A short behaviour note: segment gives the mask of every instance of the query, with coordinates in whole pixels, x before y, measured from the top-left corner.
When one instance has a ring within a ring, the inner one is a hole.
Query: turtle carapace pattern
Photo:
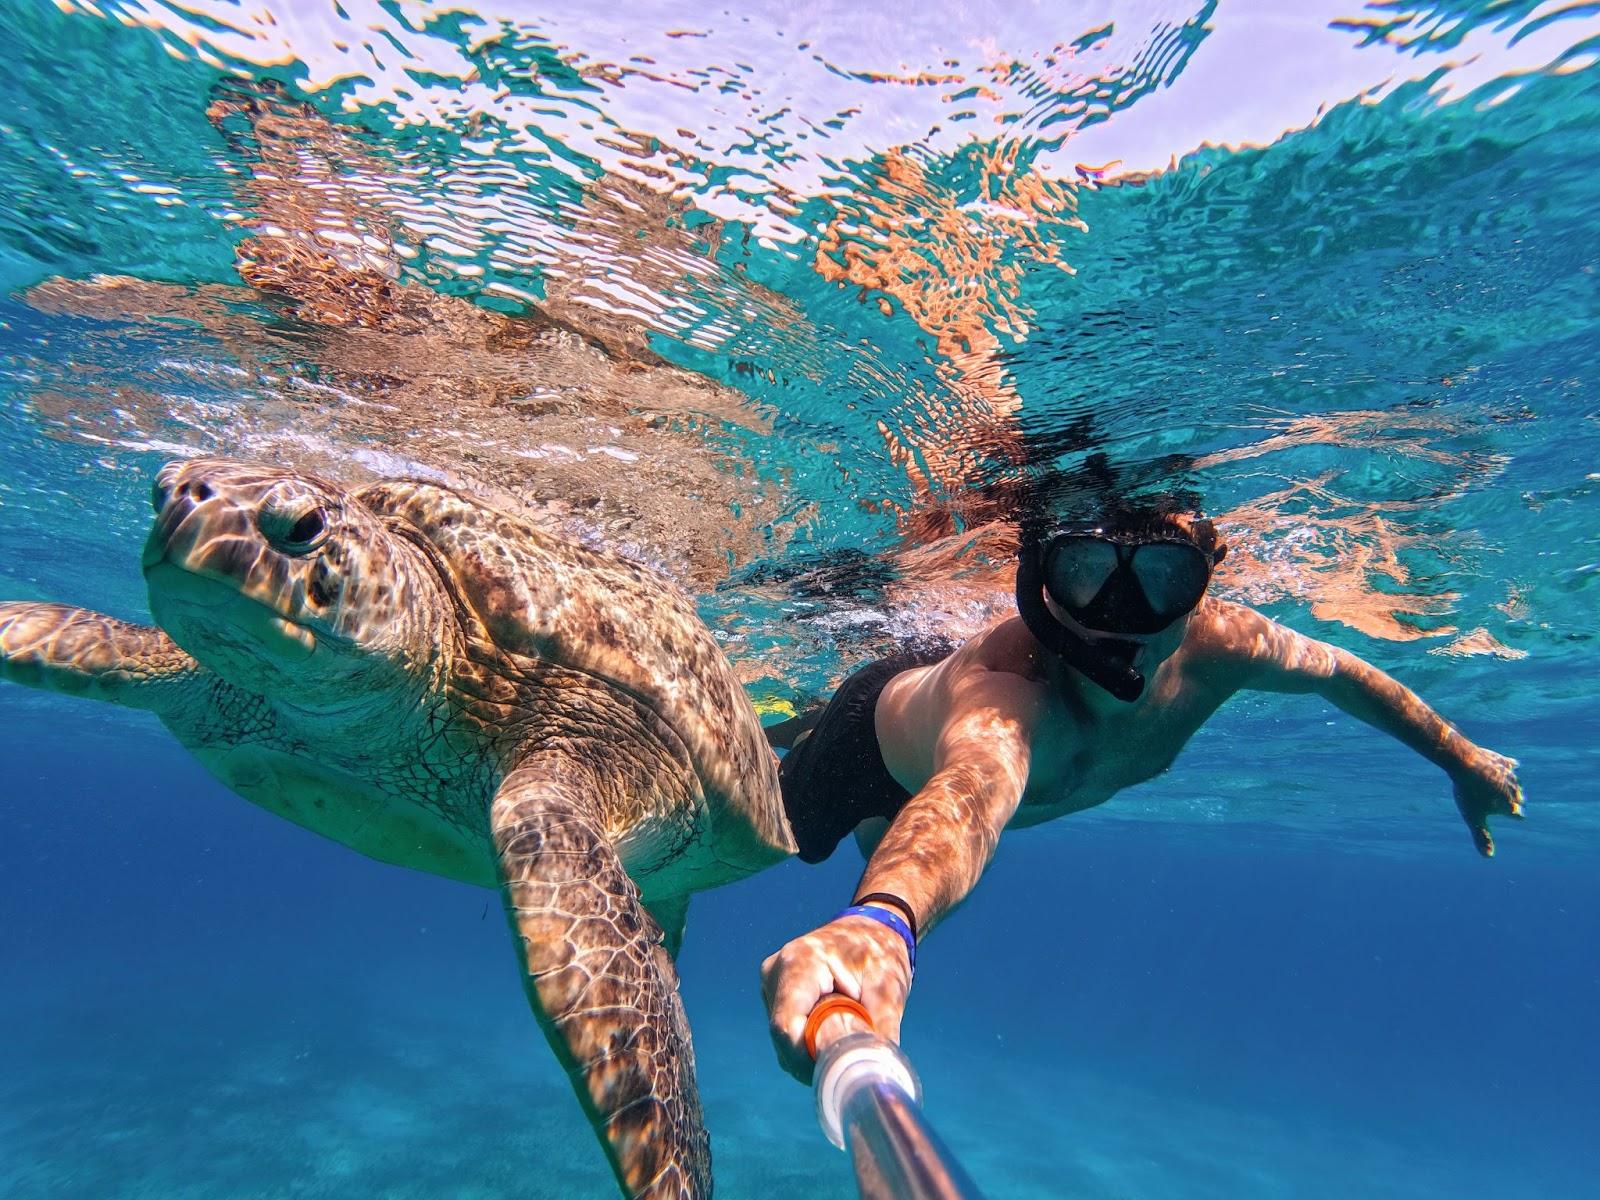
[[[775,760],[726,658],[687,597],[649,568],[562,541],[444,486],[389,481],[351,490],[291,470],[201,458],[166,466],[154,485],[155,522],[141,558],[155,628],[48,603],[0,603],[0,678],[152,711],[222,781],[252,802],[373,858],[500,890],[534,1011],[596,1130],[625,1196],[661,1200],[710,1196],[710,1159],[674,962],[689,894],[745,876],[795,852],[780,798]]]

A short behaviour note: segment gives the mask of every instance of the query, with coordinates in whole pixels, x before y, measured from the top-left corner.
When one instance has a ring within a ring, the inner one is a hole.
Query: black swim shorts
[[[814,864],[829,857],[840,841],[864,820],[876,816],[892,818],[911,796],[885,768],[875,729],[874,716],[877,700],[891,679],[905,671],[938,662],[952,652],[950,646],[893,655],[859,669],[844,681],[811,729],[783,758],[780,769],[783,803],[803,861]]]

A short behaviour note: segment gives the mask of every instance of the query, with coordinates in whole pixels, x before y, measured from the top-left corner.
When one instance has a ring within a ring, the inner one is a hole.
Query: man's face
[[[1209,584],[1210,568],[1226,554],[1225,544],[1209,521],[1194,514],[1178,513],[1121,525],[1109,522],[1094,536],[1080,540],[1070,534],[1049,557],[1045,602],[1053,617],[1066,628],[1141,673],[1149,674],[1181,646],[1191,615]],[[1173,614],[1165,623],[1151,626],[1169,611]]]
[[[1192,613],[1185,614],[1160,631],[1149,634],[1117,634],[1091,629],[1077,622],[1047,595],[1045,602],[1052,615],[1066,628],[1128,666],[1148,677],[1179,648],[1186,633]]]

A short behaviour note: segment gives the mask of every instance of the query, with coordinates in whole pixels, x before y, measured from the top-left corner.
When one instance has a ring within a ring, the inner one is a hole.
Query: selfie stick
[[[818,1120],[831,1143],[851,1153],[861,1200],[983,1200],[979,1192],[927,1124],[920,1110],[921,1085],[907,1057],[893,1044],[876,1034],[866,1010],[856,1001],[838,993],[824,997],[810,1015],[805,1032],[806,1047],[815,1060],[814,1087]]]

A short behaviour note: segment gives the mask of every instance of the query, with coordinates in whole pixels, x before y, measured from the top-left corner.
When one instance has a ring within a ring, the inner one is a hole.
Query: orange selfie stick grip
[[[829,1016],[846,1012],[858,1018],[870,1029],[874,1027],[870,1015],[861,1003],[842,993],[831,993],[823,998],[810,1013],[804,1029],[804,1041],[808,1053],[814,1061],[817,1056],[816,1038],[822,1024]]]

